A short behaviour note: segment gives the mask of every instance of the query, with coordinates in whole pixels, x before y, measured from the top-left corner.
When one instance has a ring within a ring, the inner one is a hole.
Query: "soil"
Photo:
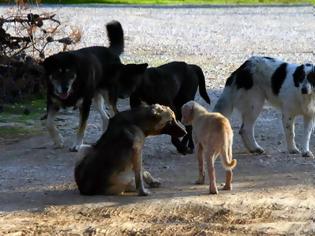
[[[18,139],[13,142],[0,141],[0,235],[315,235],[315,160],[287,154],[282,129],[280,113],[266,104],[256,124],[256,137],[259,144],[265,148],[266,154],[254,155],[247,153],[239,137],[240,119],[236,112],[232,118],[232,124],[235,134],[233,154],[238,163],[234,172],[233,191],[219,191],[219,195],[208,195],[208,185],[194,185],[197,175],[197,162],[194,155],[180,155],[170,143],[170,136],[148,137],[143,151],[144,167],[161,180],[162,184],[160,188],[150,189],[152,195],[145,197],[139,197],[132,193],[119,196],[81,196],[76,187],[73,176],[74,165],[80,158],[77,153],[70,153],[67,148],[62,149],[53,149],[51,140],[47,134]],[[150,22],[169,19],[162,14],[174,14],[175,19],[182,17],[183,21],[192,16],[203,18],[206,14],[230,17],[230,24],[235,18],[248,19],[253,18],[255,22],[248,21],[249,26],[244,28],[235,21],[235,30],[243,29],[247,39],[248,31],[268,31],[264,21],[277,22],[283,36],[286,30],[296,38],[289,38],[286,45],[294,51],[287,53],[286,46],[280,43],[280,33],[273,28],[262,36],[274,39],[271,49],[277,48],[280,52],[273,53],[286,59],[304,61],[314,59],[312,52],[314,44],[306,40],[301,44],[293,45],[292,41],[299,39],[298,32],[306,38],[314,34],[314,23],[311,27],[311,7],[289,8],[258,8],[164,9],[153,8],[141,9],[135,14],[135,8],[114,7],[109,9],[88,8],[79,10],[93,11],[95,15],[105,12],[109,14],[108,18],[116,14],[118,19],[126,15],[136,26],[137,17],[145,17]],[[243,45],[236,43],[240,48],[236,47],[235,54],[224,53],[213,55],[206,52],[204,58],[185,51],[178,58],[188,60],[199,58],[200,65],[204,65],[207,82],[208,93],[212,100],[211,108],[198,95],[196,100],[211,110],[222,90],[226,76],[250,53],[241,53]],[[67,147],[73,142],[78,120],[77,111],[63,111],[58,120],[58,126],[65,138]],[[93,109],[90,115],[85,141],[93,144],[101,134],[101,118]],[[219,161],[216,164],[217,180],[220,187],[224,181],[224,172]],[[133,44],[137,46],[136,33],[129,29],[127,40],[127,49]],[[156,48],[145,51],[144,46],[137,51],[140,59],[145,61]],[[300,144],[303,129],[301,119],[296,122],[296,141]],[[225,28],[212,34],[217,42],[230,32]],[[262,46],[258,44],[251,44],[251,38],[247,41],[249,50],[259,52]],[[128,109],[128,100],[121,100],[119,104],[119,110]],[[162,58],[156,54],[151,57],[151,65]],[[168,60],[175,57],[166,51],[164,55]],[[314,136],[311,142],[311,149],[315,153]],[[123,57],[126,61],[131,60],[129,52]],[[72,8],[59,9],[62,14]],[[223,25],[227,19],[220,18]],[[220,43],[220,47],[225,48],[226,44]],[[152,38],[162,36],[156,33]],[[295,22],[288,21],[293,17]],[[313,30],[310,35],[309,29]]]

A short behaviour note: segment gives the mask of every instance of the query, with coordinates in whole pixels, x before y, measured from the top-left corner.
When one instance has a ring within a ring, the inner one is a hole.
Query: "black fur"
[[[110,49],[115,53],[113,54],[120,55],[124,50],[124,37],[123,30],[118,30],[122,28],[120,23],[116,21],[112,21],[106,25],[107,31],[107,35],[110,43],[109,48]]]
[[[287,63],[282,63],[275,71],[272,76],[271,78],[271,82],[272,90],[275,95],[278,95],[282,85],[286,77],[287,73]]]
[[[250,61],[246,61],[237,69],[230,75],[226,81],[225,86],[230,86],[235,82],[237,89],[238,89],[242,88],[247,90],[251,88],[253,85],[253,76],[249,68],[250,68]]]
[[[268,56],[264,57],[266,59],[271,61],[275,61],[275,59],[271,57],[266,57]]]
[[[311,72],[307,75],[307,79],[314,88],[315,86],[315,69],[313,65],[313,68]]]
[[[237,88],[239,89],[243,88],[242,89],[248,90],[252,88],[253,84],[253,76],[250,70],[250,61],[247,61],[241,65],[235,72],[233,72],[231,76],[234,77],[235,77],[235,83]]]
[[[178,120],[181,120],[181,109],[182,105],[191,100],[194,100],[197,89],[199,85],[199,92],[201,96],[206,102],[210,104],[210,100],[206,91],[204,74],[199,66],[188,64],[184,62],[173,62],[157,67],[148,68],[143,75],[139,76],[139,85],[131,96],[130,99],[130,103],[131,107],[135,107],[141,104],[141,101],[151,104],[157,103],[168,106],[174,111]],[[190,131],[187,136],[185,136],[181,143],[177,137],[172,137],[172,142],[176,147],[178,151],[184,154],[191,152],[194,147]],[[186,147],[188,139],[189,143],[188,145],[191,150]]]
[[[47,81],[47,107],[48,115],[51,110],[57,110],[61,107],[68,107],[75,106],[77,102],[81,99],[83,100],[82,106],[80,110],[81,116],[81,121],[82,129],[88,117],[93,97],[97,94],[107,91],[109,96],[109,103],[117,113],[116,104],[118,97],[127,97],[131,95],[130,84],[136,83],[129,78],[144,72],[148,64],[139,64],[141,65],[131,64],[125,65],[121,63],[119,55],[123,50],[124,45],[123,32],[122,28],[119,22],[110,22],[107,26],[110,44],[109,48],[100,46],[83,48],[78,50],[59,53],[46,58],[42,64],[45,70]],[[57,92],[54,83],[58,83],[62,89],[61,93]],[[71,86],[69,81],[76,76]],[[70,92],[66,91],[70,88]]]
[[[234,77],[232,73],[231,77],[230,75],[226,81],[225,86],[225,87],[230,86],[231,86],[234,80]]]
[[[294,82],[295,87],[299,87],[299,84],[304,80],[305,76],[304,65],[299,65],[301,66],[298,66],[293,74]]]
[[[160,126],[159,131],[155,128],[161,120],[161,113],[156,112],[153,106],[146,106],[133,109],[119,113],[110,119],[109,125],[107,130],[83,159],[79,163],[75,169],[75,180],[78,186],[80,193],[86,195],[109,194],[108,189],[119,183],[118,180],[113,180],[113,176],[133,168],[137,180],[137,175],[141,170],[142,163],[141,158],[141,153],[145,137],[149,135],[168,134],[179,136],[185,135],[185,130],[173,119]],[[138,186],[139,196],[144,194],[141,184],[136,182]],[[138,155],[134,156],[134,151],[139,151]],[[129,183],[127,179],[126,185]]]

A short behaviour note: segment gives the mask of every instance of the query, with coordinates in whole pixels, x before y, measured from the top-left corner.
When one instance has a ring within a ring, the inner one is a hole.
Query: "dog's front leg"
[[[195,182],[195,184],[200,184],[200,185],[205,183],[205,176],[204,163],[203,150],[203,146],[202,148],[201,144],[197,144],[197,148],[196,153],[198,161],[198,165],[199,175],[198,179]]]
[[[48,112],[46,124],[48,131],[50,135],[53,140],[54,144],[56,148],[62,148],[63,146],[63,138],[61,134],[58,131],[55,124],[55,119],[57,111],[57,109],[52,106],[48,106]]]
[[[304,133],[303,142],[302,153],[303,157],[309,157],[314,158],[314,157],[313,153],[309,150],[309,145],[310,139],[314,124],[314,118],[311,116],[304,116]]]
[[[292,154],[296,154],[300,153],[299,149],[296,146],[295,140],[295,136],[294,125],[295,117],[287,114],[283,114],[282,117],[283,128],[285,133],[287,145],[288,152]]]
[[[76,140],[72,147],[71,146],[70,151],[75,152],[77,152],[80,148],[83,143],[83,139],[87,123],[87,120],[89,115],[91,103],[91,100],[89,99],[84,99],[82,106],[80,108],[80,121],[79,128],[77,134]]]
[[[103,125],[103,132],[105,132],[107,128],[109,119],[109,117],[106,112],[105,109],[104,103],[104,99],[102,95],[101,94],[97,94],[94,98],[94,99],[96,106],[96,107],[100,114],[102,119]]]
[[[143,181],[142,159],[142,155],[141,151],[142,147],[134,147],[132,151],[132,160],[133,168],[135,175],[135,182],[137,191],[139,196],[146,196],[150,194],[150,192],[149,191],[145,189]]]

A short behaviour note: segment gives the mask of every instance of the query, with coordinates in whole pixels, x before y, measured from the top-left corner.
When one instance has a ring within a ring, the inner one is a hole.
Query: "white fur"
[[[295,135],[294,130],[294,121],[296,116],[301,115],[304,117],[304,137],[302,143],[302,148],[303,156],[307,156],[314,157],[309,148],[309,143],[314,121],[315,113],[315,94],[314,89],[306,78],[307,74],[314,69],[314,65],[304,65],[304,70],[306,75],[302,83],[297,87],[295,86],[293,76],[296,69],[299,65],[293,64],[288,64],[287,69],[286,77],[281,87],[278,95],[274,95],[271,84],[271,78],[276,69],[284,62],[279,60],[270,60],[263,57],[256,56],[249,59],[251,63],[249,68],[253,76],[253,87],[247,90],[241,88],[237,88],[234,81],[231,86],[226,86],[219,100],[214,109],[214,111],[220,112],[229,118],[235,106],[240,112],[242,117],[243,123],[240,133],[246,147],[252,152],[262,153],[263,150],[257,143],[254,136],[254,128],[255,122],[266,100],[275,107],[282,111],[282,117],[283,126],[286,138],[288,151],[291,153],[299,153],[294,140]],[[301,92],[302,86],[307,90],[307,95]]]

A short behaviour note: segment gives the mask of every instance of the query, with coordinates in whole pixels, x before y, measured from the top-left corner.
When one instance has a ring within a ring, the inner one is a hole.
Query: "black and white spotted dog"
[[[243,123],[240,130],[240,134],[246,147],[250,152],[257,153],[263,153],[264,151],[257,143],[254,136],[254,128],[255,122],[264,104],[265,100],[269,101],[273,106],[280,109],[282,113],[282,122],[286,137],[288,153],[296,154],[300,152],[295,143],[294,122],[296,116],[302,115],[304,119],[304,133],[302,147],[302,155],[306,157],[314,157],[309,148],[309,142],[313,127],[315,115],[315,66],[311,64],[305,64],[299,65],[287,63],[274,58],[253,56],[249,59],[233,72],[226,82],[224,90],[215,107],[214,111],[220,112],[229,118],[235,106],[240,111]]]

